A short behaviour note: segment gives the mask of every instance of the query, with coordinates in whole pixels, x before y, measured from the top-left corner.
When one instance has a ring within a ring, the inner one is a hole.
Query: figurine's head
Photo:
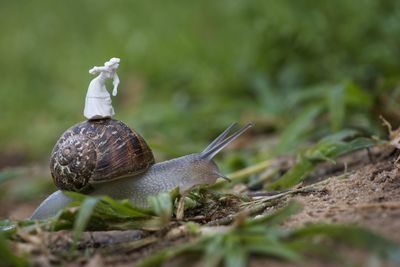
[[[110,69],[117,69],[119,66],[120,59],[118,58],[112,58],[108,61],[104,63],[106,64],[103,64]]]

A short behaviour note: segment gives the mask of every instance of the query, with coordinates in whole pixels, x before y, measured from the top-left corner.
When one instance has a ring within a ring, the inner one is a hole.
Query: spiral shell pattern
[[[89,185],[112,180],[128,176],[132,176],[144,172],[155,162],[153,153],[144,140],[139,134],[120,121],[112,119],[103,119],[99,120],[90,120],[75,125],[66,131],[57,142],[53,150],[50,161],[50,166],[51,172],[54,182],[59,189],[71,191],[81,191]]]

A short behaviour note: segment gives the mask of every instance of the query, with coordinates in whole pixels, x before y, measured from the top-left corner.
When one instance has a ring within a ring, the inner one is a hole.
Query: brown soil
[[[303,204],[304,208],[302,212],[294,216],[287,224],[288,227],[296,227],[309,223],[321,222],[338,223],[354,223],[366,226],[395,240],[400,241],[400,173],[399,169],[395,167],[392,161],[383,161],[383,162],[368,165],[342,179],[330,179],[327,184],[317,187],[318,192],[301,196],[296,196],[293,198]]]
[[[298,194],[285,200],[285,202],[293,200],[300,202],[303,207],[302,211],[292,217],[284,225],[285,227],[294,228],[313,223],[348,223],[364,226],[394,241],[400,242],[400,169],[396,167],[395,160],[397,156],[383,157],[379,162],[358,166],[352,172],[342,176],[329,178],[313,187],[312,193]],[[255,259],[251,261],[250,266],[273,266],[280,267],[293,266],[293,264],[278,261],[262,259]],[[367,265],[368,255],[358,251],[353,250],[349,251],[342,251],[361,266]],[[332,263],[327,263],[318,259],[313,258],[309,258],[305,266],[337,266]],[[394,266],[386,262],[383,266]],[[284,203],[279,203],[280,207]]]

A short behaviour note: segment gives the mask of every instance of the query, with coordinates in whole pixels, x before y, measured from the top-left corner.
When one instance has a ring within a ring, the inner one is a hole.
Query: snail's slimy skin
[[[213,184],[219,176],[218,166],[211,160],[202,157],[201,154],[192,154],[152,165],[145,173],[131,177],[122,178],[117,180],[92,185],[93,189],[88,195],[95,196],[106,195],[117,200],[124,199],[130,200],[133,205],[140,207],[147,207],[147,197],[154,196],[162,192],[168,192],[179,186],[181,192],[186,191],[196,185],[207,184]],[[30,219],[45,219],[53,216],[74,200],[64,195],[62,191],[56,191],[43,201],[33,214]]]
[[[179,186],[181,192],[186,191],[196,185],[207,184],[213,184],[219,176],[216,164],[212,161],[201,159],[198,154],[192,154],[186,156],[159,163],[152,166],[143,174],[132,177],[124,178],[105,183],[97,184],[93,185],[94,189],[91,193],[93,195],[107,195],[115,199],[129,199],[135,205],[141,207],[147,206],[147,197],[156,195],[161,192],[168,192]]]

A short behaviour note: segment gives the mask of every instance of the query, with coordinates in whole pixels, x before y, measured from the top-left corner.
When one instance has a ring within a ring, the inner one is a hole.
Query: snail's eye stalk
[[[225,139],[225,138],[234,127],[236,127],[237,123],[235,122],[234,122],[226,129],[214,140],[206,147],[202,153],[205,153],[210,150],[214,147],[219,143]]]
[[[229,136],[228,135],[231,130],[236,126],[236,123],[233,123],[212,142],[210,144],[205,150],[201,152],[201,156],[202,158],[210,160],[217,154],[225,147],[240,136],[242,134],[251,127],[253,126],[253,123],[248,123],[243,127]]]

